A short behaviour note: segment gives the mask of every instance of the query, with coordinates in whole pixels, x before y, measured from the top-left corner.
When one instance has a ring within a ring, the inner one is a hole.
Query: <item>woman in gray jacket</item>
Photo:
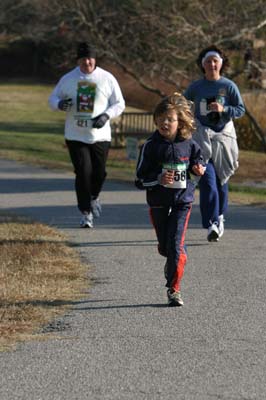
[[[237,140],[233,120],[242,116],[245,111],[244,105],[238,88],[234,82],[226,78],[221,75],[228,65],[228,59],[222,51],[215,46],[210,46],[200,52],[197,62],[205,77],[192,83],[186,90],[184,94],[186,98],[194,102],[197,126],[197,130],[194,136],[194,140],[198,142],[202,149],[204,160],[207,164],[205,173],[199,182],[200,194],[200,207],[203,227],[208,229],[207,238],[209,242],[217,242],[222,236],[224,232],[224,215],[228,206],[228,181],[230,177],[235,171],[238,166],[238,151]]]

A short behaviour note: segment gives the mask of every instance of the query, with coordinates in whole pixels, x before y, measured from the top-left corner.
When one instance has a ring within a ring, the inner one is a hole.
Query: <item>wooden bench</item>
[[[133,137],[139,139],[137,140],[145,139],[150,136],[155,129],[153,118],[153,114],[150,112],[125,112],[118,118],[114,119],[111,123],[113,143],[114,147],[124,147],[126,144],[126,137]]]

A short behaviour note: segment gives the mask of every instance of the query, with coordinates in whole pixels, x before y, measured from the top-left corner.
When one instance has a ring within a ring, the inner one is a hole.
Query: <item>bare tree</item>
[[[65,0],[61,2],[57,0],[2,0],[0,7],[0,33],[29,39],[38,44],[42,42],[49,44],[54,63],[73,63],[73,42],[80,40],[90,40],[97,45],[100,55],[116,63],[146,89],[163,96],[165,93],[157,83],[158,79],[174,86],[179,91],[198,73],[194,61],[202,48],[212,44],[220,45],[231,52],[233,60],[230,73],[232,77],[243,75],[246,67],[244,56],[247,49],[256,40],[266,40],[266,9],[264,0],[253,2],[249,0],[228,0],[224,2],[217,0],[202,1],[198,0],[123,0]],[[259,60],[253,59],[252,62],[261,68]],[[63,56],[66,51],[67,57]]]
[[[67,50],[69,55],[73,47],[73,41],[85,39],[96,43],[102,55],[118,63],[125,70],[144,85],[159,74],[161,78],[180,87],[185,79],[190,79],[195,74],[194,61],[201,48],[213,43],[230,49],[235,47],[242,52],[255,37],[265,36],[266,18],[266,11],[264,1],[251,2],[247,0],[227,0],[226,4],[217,0],[203,2],[198,0],[141,0],[137,1],[125,0],[67,0],[60,2],[56,0],[2,0],[0,8],[0,28],[3,32],[12,33],[37,42],[43,41]]]

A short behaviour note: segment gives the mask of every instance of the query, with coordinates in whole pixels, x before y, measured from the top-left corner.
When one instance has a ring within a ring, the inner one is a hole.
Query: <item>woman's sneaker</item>
[[[94,217],[96,218],[100,217],[102,211],[102,207],[100,203],[99,198],[97,198],[92,200],[91,201],[91,210],[93,214]]]
[[[223,236],[224,232],[224,217],[225,216],[221,215],[218,217],[219,227],[218,225],[219,233],[219,238]]]
[[[181,297],[181,295],[180,291],[175,291],[172,289],[168,289],[167,292],[168,302],[168,306],[171,307],[180,306],[178,307],[183,306],[184,303]]]
[[[89,212],[84,212],[80,221],[80,227],[83,228],[93,228],[93,214],[91,212],[87,213]]]
[[[215,222],[208,228],[207,240],[210,242],[215,242],[219,241],[219,233],[218,224],[219,223]]]

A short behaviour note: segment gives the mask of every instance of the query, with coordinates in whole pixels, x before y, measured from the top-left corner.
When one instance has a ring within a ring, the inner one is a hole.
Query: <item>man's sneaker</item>
[[[219,238],[223,236],[224,232],[224,219],[223,215],[221,215],[218,217],[219,227],[218,225],[219,233]]]
[[[83,228],[93,228],[93,215],[90,211],[90,213],[84,212],[81,219],[80,223],[80,227]]]
[[[171,307],[179,306],[183,306],[184,303],[181,297],[181,295],[180,291],[175,291],[172,289],[168,289],[167,292],[168,302],[168,306]]]
[[[94,217],[96,218],[100,217],[101,211],[102,213],[102,208],[100,203],[99,198],[98,198],[91,200],[91,210],[93,214]]]
[[[208,229],[207,241],[208,240],[210,242],[217,242],[219,239],[219,231],[217,222],[214,222]]]

